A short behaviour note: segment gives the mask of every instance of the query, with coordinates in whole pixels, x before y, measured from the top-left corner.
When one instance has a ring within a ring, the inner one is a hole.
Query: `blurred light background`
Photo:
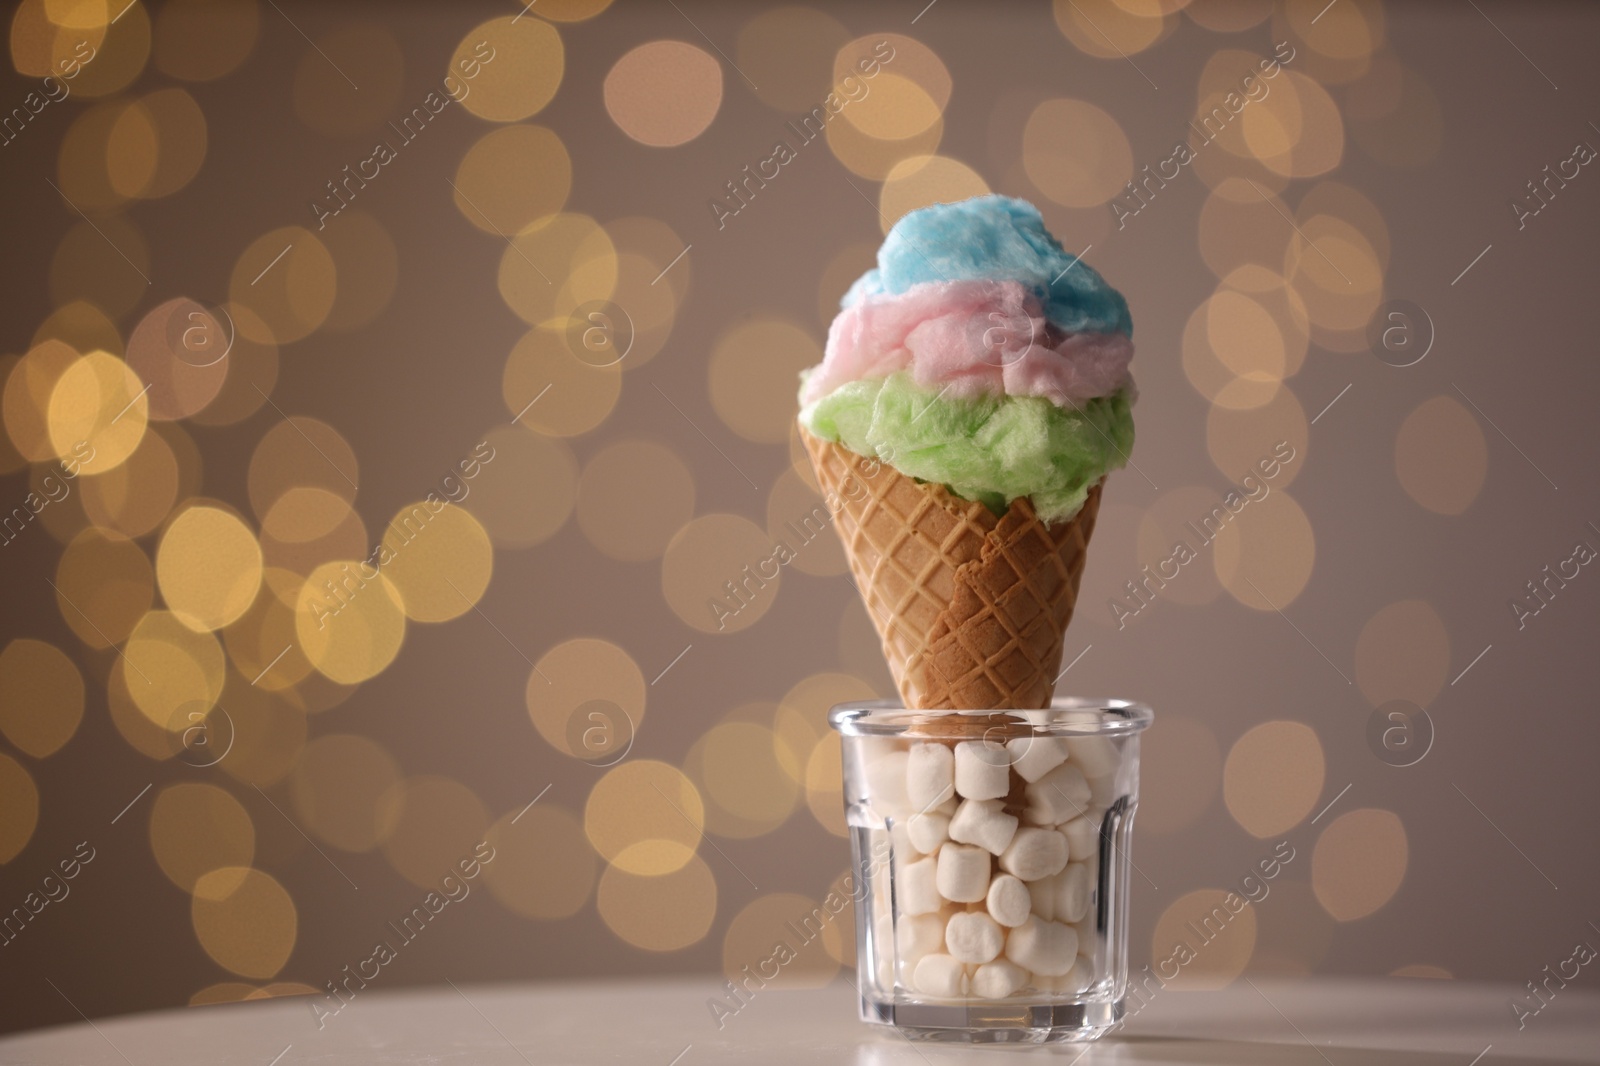
[[[1134,881],[1134,965],[1165,957],[1172,937],[1285,842],[1293,860],[1183,980],[1212,987],[1251,973],[1527,980],[1595,936],[1595,649],[1600,591],[1592,310],[1600,178],[1593,175],[1600,12],[1577,4],[1383,4],[1367,0],[1089,0],[782,5],[587,0],[375,6],[243,0],[26,0],[10,14],[0,101],[5,228],[0,457],[0,1025],[9,1030],[139,1009],[302,993],[328,1011],[360,992],[430,982],[741,970],[848,868],[830,705],[893,690],[837,542],[798,532],[820,501],[793,430],[797,370],[818,361],[832,311],[893,220],[918,206],[995,190],[1036,201],[1056,235],[1128,295],[1136,321],[1139,448],[1109,483],[1059,689],[1151,702]],[[822,985],[853,964],[853,931],[842,927],[784,972],[788,984]],[[782,540],[797,557],[741,606],[727,588]]]

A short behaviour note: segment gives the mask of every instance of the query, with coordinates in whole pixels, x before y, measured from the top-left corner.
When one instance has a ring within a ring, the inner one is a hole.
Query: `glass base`
[[[962,1043],[1006,1043],[1035,1044],[1095,1041],[1117,1024],[1124,1014],[1124,1001],[1087,1001],[1072,1003],[1016,1003],[996,1002],[961,1004],[871,1001],[863,996],[860,1015],[865,1022],[893,1026],[910,1039]]]

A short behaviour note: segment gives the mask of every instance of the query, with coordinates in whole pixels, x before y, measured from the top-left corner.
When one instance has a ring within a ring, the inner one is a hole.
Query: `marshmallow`
[[[1100,944],[1099,934],[1096,927],[1096,915],[1092,912],[1074,926],[1078,936],[1080,959],[1087,959],[1091,968]]]
[[[1025,883],[1030,895],[1032,913],[1042,919],[1049,920],[1054,919],[1056,895],[1055,877],[1048,877]]]
[[[1003,873],[995,877],[991,883],[986,898],[986,906],[989,914],[998,924],[1009,928],[1018,926],[1026,921],[1032,909],[1032,896],[1028,885],[1012,875]]]
[[[911,809],[907,788],[906,769],[909,755],[903,750],[892,750],[865,761],[865,773],[870,802],[878,814],[887,816],[903,813]]]
[[[939,998],[957,998],[963,995],[965,982],[965,971],[963,965],[949,954],[935,953],[924,956],[916,965],[913,977],[913,987],[922,994]]]
[[[957,745],[954,752],[954,777],[956,792],[969,799],[998,799],[1006,796],[1010,789],[1009,777],[1010,755],[1004,746],[983,741],[967,741]]]
[[[951,817],[934,811],[912,815],[907,823],[907,834],[910,842],[917,851],[928,854],[935,852],[942,843],[950,837]]]
[[[1067,761],[1026,787],[1028,820],[1037,824],[1060,824],[1085,814],[1091,795],[1091,788],[1082,771],[1073,763]]]
[[[1035,736],[1012,739],[1007,744],[1014,768],[1026,782],[1032,783],[1068,759],[1068,750],[1062,738]]]
[[[1058,922],[1041,920],[1036,916],[1009,932],[1005,950],[1008,959],[1038,975],[1053,977],[1064,975],[1072,968],[1076,960],[1078,939],[1076,931],[1072,926]]]
[[[988,888],[991,856],[981,848],[946,842],[941,846],[937,859],[936,883],[938,895],[954,902],[976,902],[984,899]]]
[[[1090,789],[1091,804],[1098,807],[1108,807],[1114,803],[1118,796],[1119,790],[1114,773],[1101,776],[1087,778]]]
[[[971,990],[973,995],[985,999],[1002,999],[1020,990],[1027,985],[1029,978],[1028,972],[1015,964],[1004,960],[998,960],[978,967],[971,979]]]
[[[1083,863],[1070,863],[1057,878],[1055,884],[1055,896],[1054,919],[1074,924],[1082,919],[1088,910],[1094,887],[1090,879],[1088,866]]]
[[[996,855],[1002,854],[1010,843],[1018,827],[1018,818],[1004,813],[1002,800],[994,799],[968,799],[963,801],[947,824],[949,838],[961,843],[977,845]]]
[[[1086,816],[1073,819],[1060,826],[1059,831],[1067,838],[1070,860],[1076,862],[1098,854],[1099,844],[1099,831],[1096,823]]]
[[[1092,962],[1080,955],[1072,967],[1067,973],[1057,976],[1048,976],[1034,975],[1034,984],[1039,990],[1074,996],[1081,994],[1089,988],[1095,981]]]
[[[964,963],[971,964],[985,964],[998,957],[1005,943],[1005,932],[988,914],[981,911],[968,912],[959,912],[951,916],[945,931],[945,942],[951,956]]]
[[[1011,842],[999,859],[1001,868],[1024,881],[1034,881],[1058,873],[1068,862],[1068,845],[1065,837],[1053,829],[1022,827],[1017,830]]]
[[[1066,743],[1072,759],[1087,777],[1099,777],[1114,773],[1121,761],[1119,753],[1113,741],[1103,735],[1067,738]]]
[[[954,757],[950,748],[941,743],[919,743],[910,748],[906,766],[906,782],[909,801],[918,811],[927,811],[953,796],[954,768]]]
[[[936,911],[942,906],[939,888],[938,863],[935,857],[931,856],[906,864],[900,874],[896,895],[901,915],[929,914]]]
[[[936,913],[902,916],[894,925],[894,939],[895,955],[904,973],[909,975],[923,956],[943,950],[945,933],[945,921],[941,915]]]

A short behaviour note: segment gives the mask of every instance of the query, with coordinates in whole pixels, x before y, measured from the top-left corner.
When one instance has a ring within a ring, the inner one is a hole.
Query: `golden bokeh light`
[[[480,229],[503,238],[518,233],[538,221],[563,209],[573,185],[571,158],[559,135],[542,126],[519,124],[492,129],[470,147],[458,166],[452,183],[455,205],[468,222]],[[528,19],[530,25],[546,25],[535,19]]]
[[[1287,492],[1277,491],[1264,499],[1248,503],[1233,518],[1231,525],[1213,543],[1213,562],[1218,580],[1240,604],[1261,611],[1281,610],[1294,601],[1304,589],[1315,567],[1316,543],[1311,524],[1303,508]],[[1239,500],[1246,499],[1242,494],[1229,494]]]
[[[1451,644],[1445,624],[1433,606],[1424,600],[1402,600],[1388,605],[1377,611],[1363,626],[1356,643],[1354,680],[1370,704],[1376,708],[1392,700],[1405,700],[1423,708],[1428,707],[1445,685],[1450,665]]]
[[[397,39],[385,28],[373,22],[346,22],[308,42],[295,69],[293,81],[294,112],[307,127],[329,138],[352,138],[376,133],[392,146],[397,139],[402,146],[419,133],[443,105],[418,102],[394,123],[395,129],[381,128],[399,108],[405,58]],[[446,99],[434,89],[438,101]]]
[[[941,118],[920,132],[905,138],[888,140],[872,137],[849,122],[830,122],[824,130],[829,149],[837,160],[851,173],[873,181],[883,181],[896,166],[909,159],[928,157],[936,152],[943,140],[944,122]]]
[[[66,744],[76,732],[84,712],[85,688],[82,676],[73,661],[51,644],[28,638],[11,640],[0,653],[0,732],[17,748],[36,759],[41,759],[53,754]]]
[[[247,58],[255,45],[260,31],[260,10],[256,0],[170,0],[159,9],[154,28],[153,57],[156,67],[169,76],[186,81],[212,81],[231,73]]]
[[[328,317],[337,296],[337,268],[326,246],[312,232],[298,225],[274,229],[253,240],[235,262],[229,285],[230,302],[248,310],[250,314],[233,317],[238,332],[256,342],[282,344],[301,339],[318,329]]]
[[[203,358],[226,358],[229,367],[220,394],[208,405],[189,417],[197,424],[219,426],[237,424],[266,405],[276,384],[279,371],[279,352],[266,324],[249,308],[233,304],[221,306],[217,330],[213,333],[207,318],[196,321],[202,332],[190,334],[190,342]],[[237,324],[241,322],[246,323],[242,331]]]
[[[125,641],[149,610],[154,596],[154,570],[141,547],[115,531],[90,527],[77,535],[66,547],[57,566],[54,583],[58,608],[64,621],[87,646],[102,650]]]
[[[509,355],[502,379],[502,396],[508,408],[522,425],[537,432],[560,437],[578,436],[596,428],[609,416],[621,394],[622,368],[616,363],[596,365],[578,356],[567,345],[567,332],[538,328],[527,331]]]
[[[823,903],[795,893],[780,892],[761,895],[744,906],[730,921],[724,933],[722,949],[723,977],[738,984],[754,973],[765,987],[780,989],[812,989],[826,987],[840,971],[838,960],[843,944],[840,916],[854,907],[854,901],[835,894]]]
[[[861,134],[878,141],[903,141],[926,132],[941,122],[943,109],[939,102],[918,82],[897,72],[882,71],[868,84],[865,95],[845,106],[839,114]],[[816,128],[816,120],[807,121],[803,117],[799,127],[810,135]]]
[[[290,692],[273,692],[237,674],[230,674],[221,703],[202,722],[191,725],[184,735],[172,738],[177,751],[189,751],[191,760],[205,765],[215,759],[222,769],[237,780],[259,787],[269,786],[285,778],[298,763],[307,739],[307,714]]]
[[[377,847],[392,833],[399,810],[387,799],[400,781],[400,769],[391,755],[379,744],[367,738],[348,734],[330,734],[308,742],[295,765],[289,781],[289,794],[295,813],[309,832],[328,845],[348,852],[367,852]]]
[[[122,650],[129,693],[136,706],[156,725],[179,733],[198,717],[202,717],[216,704],[224,685],[225,655],[213,634],[194,630],[169,611],[151,611],[137,623]]]
[[[235,514],[216,506],[190,504],[173,519],[164,532],[155,559],[156,576],[165,603],[179,621],[198,631],[217,630],[237,620],[252,604],[262,583],[263,555],[253,532]]]
[[[230,367],[215,339],[223,337],[225,328],[211,311],[189,298],[176,298],[149,310],[127,338],[126,363],[149,388],[147,395],[150,420],[180,420],[201,410],[219,395]]]
[[[797,781],[803,770],[787,748],[779,746],[770,726],[751,720],[738,720],[737,711],[698,739],[686,762],[686,769],[702,790],[707,801],[706,828],[723,837],[741,839],[762,836],[783,824],[793,811],[800,795]],[[752,717],[763,710],[770,721],[771,708],[751,704]]]
[[[241,982],[218,982],[201,989],[192,994],[188,1002],[190,1006],[202,1006],[246,1001],[257,990],[255,986]]]
[[[1207,414],[1207,444],[1210,457],[1218,469],[1247,495],[1264,499],[1266,495],[1291,485],[1307,462],[1309,447],[1309,422],[1294,392],[1284,387],[1262,406],[1240,410],[1232,409],[1218,403]]]
[[[1183,9],[1185,14],[1202,27],[1217,32],[1239,32],[1257,25],[1267,20],[1272,12],[1272,0],[1191,0]]]
[[[879,73],[873,75],[874,91],[886,68],[898,77],[907,79],[919,86],[941,114],[951,99],[953,80],[946,64],[932,48],[911,37],[892,32],[871,34],[854,39],[840,49],[834,59],[833,78],[836,86],[849,76],[865,77],[870,70],[877,69]]]
[[[540,12],[542,17],[558,22],[576,22],[590,19],[606,10],[611,4],[613,0],[543,0],[544,4]]]
[[[10,57],[18,74],[31,78],[58,77],[76,79],[85,65],[93,62],[106,36],[108,16],[104,11],[84,10],[80,17],[64,18],[50,10],[46,0],[24,0],[16,8],[9,27]]]
[[[696,46],[677,40],[657,40],[635,47],[618,59],[604,78],[603,97],[607,113],[625,135],[645,146],[674,147],[695,139],[708,128],[720,108],[723,97],[723,79],[719,60]]]
[[[836,732],[830,731],[813,748],[806,762],[805,775],[806,803],[818,823],[828,832],[839,837],[849,837],[842,791],[842,740]]]
[[[113,182],[111,150],[111,137],[121,117],[133,106],[129,101],[119,99],[89,106],[74,118],[63,139],[57,154],[56,181],[62,197],[83,210],[101,214],[125,207],[128,197],[118,191]]]
[[[179,88],[167,88],[145,95],[121,111],[107,136],[107,168],[112,189],[121,197],[152,199],[168,196],[180,190],[194,179],[205,159],[208,143],[207,123],[198,104],[188,92]]]
[[[595,888],[599,864],[579,821],[571,812],[547,800],[517,813],[507,813],[488,831],[487,840],[495,850],[496,860],[483,868],[490,892],[509,910],[524,917],[548,921],[568,918],[578,912],[588,901]]]
[[[1258,926],[1254,907],[1240,895],[1223,889],[1203,888],[1185,894],[1165,908],[1156,923],[1151,943],[1151,963],[1164,980],[1169,972],[1178,971],[1175,979],[1167,981],[1166,987],[1185,990],[1206,990],[1226,987],[1243,973],[1255,952]]]
[[[1219,790],[1223,761],[1217,737],[1210,727],[1196,718],[1169,714],[1163,716],[1162,731],[1141,738],[1141,791],[1138,814],[1139,829],[1165,836],[1177,833],[1195,824],[1209,809]]]
[[[92,62],[85,60],[79,73],[72,83],[72,94],[87,97],[108,96],[129,86],[145,68],[151,49],[151,26],[148,11],[143,3],[127,2],[113,15],[107,2],[105,9],[110,21],[101,26],[68,30],[75,46],[78,40],[91,40],[103,33],[103,38],[96,44]],[[85,5],[80,11],[92,11],[98,5]]]
[[[1053,99],[1040,102],[1032,111],[1024,128],[1022,149],[1024,169],[1035,186],[1049,198],[1065,206],[1076,208],[1099,207],[1120,194],[1133,176],[1134,167],[1131,145],[1115,118],[1096,105],[1077,99]]]
[[[436,888],[443,876],[460,873],[457,863],[472,858],[491,821],[482,801],[466,786],[449,778],[431,775],[409,778],[390,789],[382,800],[393,826],[382,845],[385,855],[397,872],[420,888]]]
[[[1190,384],[1216,406],[1238,409],[1258,407],[1271,401],[1280,391],[1286,363],[1284,338],[1269,313],[1248,296],[1222,289],[1200,305],[1189,318],[1184,331],[1182,345],[1182,365]]]
[[[1283,221],[1294,216],[1280,198],[1244,178],[1228,177],[1219,182],[1206,198],[1199,215],[1199,244],[1202,256],[1213,273],[1222,278],[1247,265],[1266,267],[1274,271],[1281,269],[1286,249],[1294,231]]]
[[[584,831],[595,851],[619,870],[635,875],[657,877],[681,870],[694,858],[705,824],[704,803],[697,787],[682,771],[664,762],[633,758],[608,770],[591,790],[584,809]]]
[[[182,748],[181,735],[170,732],[162,725],[158,725],[133,701],[127,678],[133,678],[135,684],[143,684],[143,679],[128,668],[124,659],[119,658],[112,664],[106,684],[107,708],[112,722],[118,733],[130,747],[145,757],[159,762],[169,760]],[[175,737],[180,738],[178,743],[174,744]]]
[[[690,855],[687,863],[674,872],[658,876],[640,876],[609,865],[601,876],[596,894],[597,909],[606,926],[623,942],[644,950],[659,952],[677,951],[703,940],[709,931],[717,912],[717,883],[708,865],[697,855]]]
[[[550,102],[560,85],[565,69],[565,50],[558,30],[540,18],[518,16],[502,16],[481,23],[464,36],[451,57],[444,84],[447,91],[475,116],[492,122],[516,122],[536,114]],[[554,19],[548,8],[537,13]]]
[[[415,621],[441,622],[456,618],[474,607],[486,591],[493,571],[494,554],[487,531],[471,513],[448,502],[436,507],[424,501],[400,509],[383,534],[382,546],[389,554],[381,569],[396,590],[407,616]]]
[[[1395,471],[1401,486],[1411,499],[1427,510],[1441,515],[1458,515],[1469,509],[1480,493],[1487,475],[1488,452],[1486,439],[1474,415],[1452,396],[1440,395],[1423,402],[1408,415],[1398,431],[1395,446]]]
[[[401,595],[387,576],[364,560],[334,560],[318,566],[306,579],[295,604],[295,632],[306,657],[319,672],[339,684],[350,685],[365,681],[384,670],[397,656],[405,635],[406,616]]]
[[[293,899],[276,879],[259,870],[242,866],[212,871],[198,880],[191,903],[191,919],[199,944],[213,961],[232,973],[262,980],[276,975],[288,961],[296,943],[299,919]]]
[[[833,66],[836,55],[849,39],[849,32],[837,19],[819,10],[800,6],[785,6],[764,10],[747,21],[737,35],[734,54],[740,69],[761,71],[759,84],[753,91],[763,103],[789,113],[807,112],[822,103],[835,86]],[[859,81],[862,73],[854,70],[847,72]]]
[[[100,474],[123,463],[140,444],[147,428],[148,400],[138,376],[118,357],[95,350],[68,365],[51,390],[47,411],[48,436],[55,455],[65,461],[76,461],[83,472]]]
[[[1158,4],[1138,4],[1139,10],[1129,10],[1134,4],[1101,3],[1093,5],[1093,17],[1073,0],[1054,0],[1053,9],[1056,24],[1068,41],[1086,55],[1103,59],[1124,59],[1148,48],[1170,31],[1170,21]]]
[[[23,458],[36,463],[51,461],[58,457],[49,435],[49,405],[56,385],[63,375],[80,357],[70,344],[60,340],[45,340],[36,344],[13,365],[6,379],[2,407],[6,431],[14,447]]]
[[[645,440],[624,440],[608,445],[586,464],[578,485],[577,520],[589,542],[607,556],[631,563],[661,557],[675,532],[692,518],[694,512],[695,484],[691,470],[675,452],[660,444]]]
[[[793,566],[800,571],[817,576],[837,576],[845,573],[848,566],[841,541],[833,528],[834,518],[818,492],[791,468],[783,473],[774,483],[768,497],[766,515],[768,536],[774,544],[785,542],[794,552]]]
[[[638,666],[624,648],[596,638],[575,638],[553,647],[538,660],[526,686],[525,701],[533,724],[543,739],[558,751],[581,758],[609,758],[618,743],[630,743],[645,715],[647,686]],[[582,751],[573,749],[571,738],[577,733]],[[584,717],[574,718],[581,710]]]
[[[826,721],[832,707],[841,703],[876,699],[879,695],[865,680],[855,675],[829,672],[811,675],[794,684],[781,699],[773,720],[773,727],[779,765],[787,769],[799,768],[798,784],[806,785],[805,767],[818,744],[833,731]]]
[[[350,558],[365,555],[371,546],[365,525],[347,501],[338,495],[319,487],[295,487],[287,490],[265,513],[261,527],[261,547],[266,566],[306,575],[320,562],[329,558]]]
[[[507,305],[529,325],[546,325],[557,343],[565,336],[571,316],[583,305],[610,300],[615,293],[618,267],[616,249],[608,232],[589,216],[575,213],[559,213],[540,219],[515,235],[502,254],[498,274],[498,288]],[[575,353],[562,347],[563,354],[578,362]]]
[[[627,368],[637,368],[658,354],[667,341],[677,317],[678,292],[662,281],[665,276],[682,268],[682,261],[674,264],[671,258],[655,259],[629,251],[620,251],[617,260],[617,281],[612,308],[589,308],[569,326],[569,342],[584,348],[586,359],[596,362],[618,359]]]
[[[799,372],[821,362],[822,347],[809,331],[786,319],[765,316],[746,319],[725,332],[713,348],[709,369],[710,395],[714,409],[725,424],[742,438],[759,443],[782,443],[787,439],[795,408]]]
[[[147,279],[151,268],[148,242],[139,228],[127,217],[107,216],[91,224],[86,221],[74,225],[61,240],[52,256],[50,270],[50,296],[57,305],[83,300],[105,311],[121,315],[133,309],[148,293]],[[106,254],[108,241],[127,256]]]
[[[732,633],[745,629],[757,622],[776,600],[782,575],[782,565],[764,531],[744,516],[723,513],[713,513],[697,517],[678,530],[665,548],[661,571],[662,590],[669,607],[685,624],[706,633]]]
[[[578,490],[578,469],[570,448],[562,440],[552,439],[521,424],[496,426],[484,435],[490,461],[481,465],[477,478],[465,483],[469,490],[461,504],[482,523],[495,545],[519,548],[531,547],[552,537],[572,514]]]
[[[1304,299],[1310,321],[1316,326],[1353,335],[1360,341],[1356,348],[1366,348],[1364,328],[1383,298],[1383,266],[1376,247],[1368,236],[1346,220],[1325,214],[1314,214],[1300,222],[1286,250],[1283,272]],[[1338,350],[1353,350],[1347,344]]]
[[[248,611],[223,631],[224,644],[234,668],[255,686],[267,691],[282,691],[306,679],[313,669],[299,645],[295,625],[295,607],[304,579],[300,574],[272,565],[268,546],[268,563],[263,571],[262,590]]]
[[[1289,0],[1273,13],[1273,40],[1290,40],[1298,51],[1297,60],[1307,75],[1329,85],[1345,84],[1364,75],[1370,68],[1374,52],[1384,44],[1386,18],[1381,0],[1353,0],[1324,15],[1314,0]]]
[[[354,451],[336,429],[324,422],[304,416],[293,416],[275,424],[262,436],[253,453],[247,475],[247,487],[252,509],[262,519],[286,492],[297,487],[320,488],[348,501],[354,500],[359,479],[359,467]]]
[[[652,287],[665,286],[671,294],[675,305],[687,298],[693,274],[693,257],[686,254],[688,245],[670,225],[657,218],[642,216],[625,216],[607,223],[605,227],[618,253],[632,253],[659,265],[664,272],[651,277]]]
[[[1159,599],[1194,606],[1212,603],[1223,592],[1213,569],[1198,557],[1205,549],[1205,531],[1199,522],[1224,504],[1222,496],[1215,488],[1193,485],[1168,489],[1139,517],[1137,555],[1140,571],[1133,579],[1136,586],[1155,590]],[[1125,594],[1121,599],[1126,609],[1132,611],[1139,604]]]
[[[21,764],[5,753],[0,753],[0,863],[8,863],[20,853],[32,837],[38,821],[39,805],[39,793],[31,776]]]
[[[1325,779],[1326,762],[1321,742],[1313,728],[1297,721],[1275,720],[1258,724],[1244,733],[1230,749],[1223,771],[1223,796],[1229,812],[1242,828],[1259,839],[1283,835],[1310,815],[1320,797]]]
[[[906,158],[894,165],[886,176],[879,197],[880,224],[885,234],[903,214],[938,203],[948,203],[988,194],[991,190],[983,177],[965,163],[942,154]]]
[[[194,892],[203,877],[217,870],[248,866],[255,857],[256,832],[249,814],[234,796],[218,786],[202,783],[182,783],[165,786],[155,796],[150,814],[149,839],[156,862],[168,879],[186,892]]]
[[[398,251],[388,232],[372,214],[356,209],[344,209],[321,231],[325,245],[333,259],[336,274],[341,281],[324,327],[332,331],[352,331],[373,322],[389,306],[399,281]]]
[[[1318,901],[1335,920],[1348,923],[1368,916],[1387,904],[1399,890],[1407,870],[1409,855],[1407,834],[1399,816],[1385,809],[1362,808],[1344,813],[1328,824],[1318,838],[1312,856],[1312,884]]]

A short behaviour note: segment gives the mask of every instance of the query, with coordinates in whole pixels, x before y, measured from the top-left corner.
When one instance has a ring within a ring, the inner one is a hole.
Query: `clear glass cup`
[[[1127,988],[1129,845],[1137,802],[1139,735],[1154,719],[1148,706],[1116,700],[1056,699],[1048,709],[1023,711],[913,711],[891,701],[842,704],[832,710],[829,721],[842,735],[844,795],[854,858],[859,991],[862,1020],[895,1026],[912,1038],[952,1041],[1038,1043],[1096,1039],[1122,1019]]]

